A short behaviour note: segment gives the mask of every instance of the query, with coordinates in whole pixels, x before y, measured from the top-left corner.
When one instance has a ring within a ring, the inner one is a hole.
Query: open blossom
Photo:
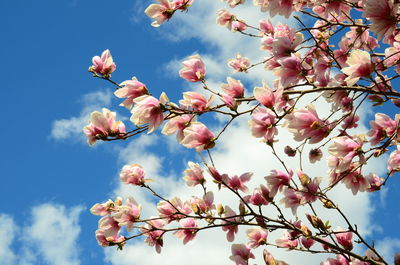
[[[254,259],[255,257],[253,253],[251,253],[250,248],[242,244],[233,244],[231,248],[232,254],[232,256],[230,256],[230,259],[234,261],[236,264],[237,265],[247,265],[250,258]]]
[[[235,31],[239,31],[241,32],[247,29],[247,25],[244,22],[237,20],[232,23],[232,29],[235,33]]]
[[[284,87],[297,84],[299,81],[304,79],[304,73],[307,66],[306,62],[297,56],[293,54],[293,55],[289,57],[285,57],[281,59],[277,60],[280,65],[280,67],[276,68],[274,72],[275,75],[279,77],[282,85]]]
[[[115,71],[116,67],[115,62],[114,64],[113,59],[109,50],[108,49],[104,51],[103,51],[101,55],[101,57],[97,56],[94,56],[92,60],[93,66],[90,67],[89,70],[101,75],[105,77],[109,77],[111,73]]]
[[[184,134],[184,138],[182,139],[181,144],[188,148],[195,148],[197,152],[214,147],[215,143],[214,142],[215,135],[202,123],[198,122],[192,122],[189,127],[186,127],[183,132]]]
[[[268,142],[273,142],[275,135],[277,135],[278,131],[275,125],[276,116],[274,112],[272,110],[261,107],[257,107],[253,112],[252,114],[252,118],[248,123],[251,129],[252,134],[253,136],[258,138],[262,137]]]
[[[347,258],[342,255],[337,255],[337,259],[329,258],[324,262],[320,264],[322,265],[349,265],[350,263],[347,259]]]
[[[222,223],[227,225],[222,226],[222,230],[227,232],[227,239],[230,243],[231,242],[234,240],[235,235],[238,231],[238,225],[234,223],[239,223],[243,220],[242,219],[241,217],[235,217],[229,218],[229,217],[238,215],[228,206],[225,206],[225,213],[224,215],[225,219]],[[234,224],[229,224],[232,222]]]
[[[376,113],[375,116],[375,120],[370,122],[371,129],[368,133],[368,137],[369,135],[372,139],[370,140],[372,145],[376,145],[378,144],[387,137],[391,136],[395,131],[397,126],[397,123],[388,116],[386,114],[380,113]]]
[[[338,232],[340,233],[335,233],[335,236],[339,244],[345,248],[345,249],[351,251],[353,247],[352,240],[352,232]],[[340,227],[339,230],[341,230]]]
[[[293,239],[291,235],[288,231],[285,231],[282,237],[276,240],[276,244],[281,247],[290,249],[295,248],[298,246],[298,241],[297,239]]]
[[[210,192],[206,192],[203,196],[203,198],[199,198],[195,196],[193,196],[190,200],[190,204],[192,208],[194,213],[198,214],[199,213],[209,213],[210,210],[215,209],[215,205],[213,204],[214,200],[214,195],[212,191],[208,191]]]
[[[116,211],[118,206],[111,200],[109,200],[106,202],[101,204],[97,203],[90,209],[90,212],[94,215],[104,216],[110,214],[115,211]]]
[[[102,139],[106,139],[108,136],[113,137],[123,137],[126,133],[125,126],[122,121],[115,121],[116,113],[111,111],[107,108],[103,108],[101,113],[97,111],[91,113],[90,117],[90,121],[89,125],[88,125],[83,128],[83,132],[85,133],[88,138],[88,143],[90,146],[94,145],[97,140]]]
[[[154,219],[149,221],[147,221],[145,227],[141,228],[141,232],[145,234],[147,237],[144,241],[150,246],[155,246],[157,253],[161,253],[161,248],[163,245],[163,239],[162,237],[164,233],[165,232],[161,230],[157,230],[157,228],[161,228],[165,225],[165,221],[161,219]]]
[[[253,173],[247,172],[238,177],[239,176],[235,175],[231,177],[227,177],[225,181],[226,181],[229,187],[235,190],[240,190],[243,192],[248,192],[248,188],[244,184],[249,181]]]
[[[348,86],[353,86],[360,78],[361,77],[366,77],[370,75],[373,71],[373,66],[371,60],[370,54],[368,52],[361,50],[353,50],[350,54],[346,61],[347,67],[341,69],[343,73],[344,73],[348,76],[345,80]]]
[[[394,151],[390,154],[388,162],[388,168],[387,166],[388,171],[391,175],[392,173],[393,175],[394,171],[400,171],[400,147],[398,144],[397,148],[398,149]]]
[[[217,21],[216,19],[217,24],[222,25],[220,26],[225,26],[230,30],[231,30],[233,21],[237,18],[232,14],[226,10],[224,9],[219,9],[217,13]]]
[[[109,216],[103,216],[99,221],[98,225],[98,229],[96,232],[97,237],[99,244],[103,246],[107,246],[115,240],[119,240],[120,238],[118,234],[120,230],[120,225],[119,227],[118,223],[113,217]]]
[[[160,100],[148,95],[144,95],[139,97],[134,100],[135,105],[131,111],[132,115],[130,119],[135,125],[139,126],[144,125],[148,123],[149,127],[147,132],[150,133],[157,129],[162,123],[164,119],[163,109],[162,106],[168,102],[168,98],[164,92],[160,95]]]
[[[235,59],[232,59],[228,61],[228,66],[229,66],[234,69],[235,72],[247,72],[248,67],[250,66],[250,62],[248,58],[247,57],[243,57],[239,54],[237,54]]]
[[[397,27],[397,23],[396,12],[398,9],[398,4],[394,4],[394,0],[367,0],[365,3],[363,16],[371,21],[370,29],[375,33],[381,38],[386,35],[387,36],[393,33]]]
[[[255,228],[253,229],[249,229],[246,231],[247,237],[248,237],[250,241],[247,245],[248,246],[251,248],[256,248],[266,243],[267,237],[267,230],[259,228]]]
[[[237,80],[230,77],[227,77],[227,84],[222,84],[221,87],[224,92],[228,95],[234,98],[240,98],[244,96],[244,87],[240,80]]]
[[[160,217],[166,217],[168,218],[168,222],[170,222],[174,220],[180,219],[184,217],[185,216],[181,214],[188,214],[192,211],[190,207],[186,202],[182,202],[180,198],[174,197],[174,198],[169,201],[170,202],[164,201],[160,201],[157,205],[157,209],[159,213]]]
[[[113,217],[115,221],[117,221],[119,226],[126,226],[129,232],[132,228],[135,222],[139,219],[141,210],[141,206],[137,204],[137,203],[132,197],[128,197],[126,200],[126,204],[119,207],[118,210]]]
[[[277,194],[278,190],[282,191],[285,186],[288,186],[293,175],[293,171],[291,170],[290,169],[289,174],[287,174],[283,172],[275,170],[271,170],[271,171],[270,175],[266,176],[265,179],[267,182],[270,188],[270,197],[272,198]]]
[[[171,135],[177,132],[176,136],[177,142],[181,142],[184,137],[184,136],[183,132],[186,127],[189,126],[190,122],[196,120],[196,116],[188,114],[183,114],[185,115],[180,115],[172,118],[165,124],[162,130],[162,133],[166,135]]]
[[[143,169],[140,165],[136,164],[133,164],[129,165],[125,165],[122,169],[120,173],[120,181],[126,184],[138,185],[139,186],[144,184],[145,182],[145,178],[144,180],[145,173]]]
[[[268,204],[271,199],[270,196],[270,192],[268,188],[261,184],[259,188],[255,188],[252,195],[245,197],[246,200],[250,203],[257,206],[265,205],[269,205]]]
[[[226,4],[230,4],[228,5],[232,8],[236,7],[236,6],[244,3],[246,1],[244,0],[222,0],[228,3]]]
[[[200,55],[196,54],[196,55],[191,56],[186,60],[181,63],[185,66],[179,71],[179,75],[184,79],[191,82],[198,82],[204,80],[204,79],[206,72],[205,65],[201,59]]]
[[[328,150],[331,155],[339,159],[339,163],[336,168],[336,172],[343,172],[349,168],[350,164],[355,157],[359,156],[361,161],[363,160],[362,147],[364,141],[363,137],[359,136],[350,137],[348,136],[341,136],[333,139],[333,143]]]
[[[112,245],[119,244],[125,241],[125,237],[123,236],[121,236],[117,233],[106,237],[105,232],[102,230],[96,230],[95,235],[99,245],[103,247],[111,246]]]
[[[119,105],[128,108],[126,109],[131,109],[133,104],[134,99],[143,95],[148,94],[148,91],[145,85],[139,81],[134,77],[133,76],[132,80],[128,80],[123,82],[120,84],[121,88],[117,89],[113,94],[119,98],[127,98]]]
[[[161,24],[170,19],[175,11],[173,8],[172,3],[167,0],[156,0],[161,4],[152,4],[147,7],[145,11],[145,14],[149,17],[155,20],[156,21],[153,21],[151,25],[154,27],[159,27]]]
[[[187,244],[187,243],[195,238],[197,231],[197,226],[194,219],[192,218],[186,218],[179,221],[179,223],[185,228],[194,228],[192,229],[181,229],[175,232],[174,234],[179,238],[183,240],[183,244]]]
[[[284,197],[279,201],[284,204],[286,208],[291,208],[293,215],[296,215],[297,210],[298,206],[302,205],[305,203],[305,199],[303,198],[303,194],[302,192],[298,192],[292,189],[292,188],[286,187],[283,193]]]
[[[210,106],[211,102],[213,101],[213,97],[211,96],[207,101],[206,97],[196,92],[192,92],[191,91],[183,93],[183,99],[178,102],[183,106],[194,111],[203,111],[207,110]]]
[[[273,108],[278,107],[278,109],[281,107],[283,99],[282,97],[283,89],[279,88],[275,91],[274,91],[266,84],[264,82],[262,87],[254,87],[253,94],[254,92],[254,97],[263,105],[268,108]]]
[[[199,184],[203,184],[205,181],[204,174],[203,176],[203,171],[200,166],[199,164],[189,161],[188,164],[189,168],[184,171],[185,174],[183,178],[188,186],[194,186]]]
[[[330,130],[329,126],[327,121],[324,121],[319,118],[314,106],[310,104],[304,109],[296,110],[286,116],[286,121],[284,125],[286,127],[294,134],[294,140],[298,141],[302,141],[308,138],[311,144],[320,142],[324,138],[329,134]]]

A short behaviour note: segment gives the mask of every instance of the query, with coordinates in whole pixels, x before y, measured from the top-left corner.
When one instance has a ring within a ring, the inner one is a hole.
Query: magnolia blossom
[[[267,182],[270,188],[270,197],[272,198],[277,194],[278,190],[282,191],[285,186],[288,186],[293,175],[293,171],[289,169],[289,174],[287,174],[283,172],[275,170],[271,170],[271,171],[270,175],[266,176],[265,179]]]
[[[83,132],[85,133],[88,138],[88,143],[90,146],[94,145],[97,140],[102,139],[106,139],[108,136],[117,138],[122,137],[126,134],[125,126],[122,121],[115,121],[116,113],[111,111],[107,108],[103,108],[101,113],[96,111],[91,113],[90,118],[89,124],[83,128]]]
[[[375,120],[370,122],[371,130],[367,133],[369,134],[367,135],[371,137],[371,144],[376,145],[378,144],[387,137],[392,135],[395,131],[397,126],[397,122],[393,120],[388,116],[386,114],[380,113],[376,113],[375,116]]]
[[[299,206],[304,204],[303,194],[300,192],[298,192],[289,187],[286,187],[283,193],[284,197],[279,201],[284,204],[286,208],[291,208],[293,215],[296,215],[297,209]]]
[[[350,164],[355,157],[358,156],[360,157],[360,161],[363,162],[364,157],[362,153],[362,146],[364,142],[364,138],[361,136],[356,136],[352,137],[346,136],[341,136],[333,139],[333,143],[328,150],[330,154],[338,159],[338,163],[335,170],[337,172],[343,172],[349,168]]]
[[[370,76],[370,75],[373,71],[373,66],[371,62],[371,58],[369,53],[367,51],[359,50],[354,50],[349,54],[351,55],[347,58],[346,63],[348,67],[343,68],[340,70],[348,76],[345,80],[348,86],[353,86],[360,78],[361,77],[365,77]]]
[[[222,84],[221,87],[224,92],[228,95],[234,98],[240,98],[244,96],[244,91],[245,89],[243,85],[240,80],[237,80],[230,77],[227,77],[227,84]]]
[[[247,25],[242,21],[236,20],[232,23],[232,29],[235,33],[235,31],[239,31],[241,32],[247,29]]]
[[[277,135],[278,131],[275,125],[275,121],[276,117],[275,113],[272,110],[261,107],[257,107],[253,112],[252,114],[252,118],[248,123],[251,129],[252,134],[253,136],[258,138],[262,137],[268,142],[273,142],[275,135]]]
[[[167,95],[163,92],[160,97],[160,100],[148,95],[144,95],[137,98],[133,100],[136,105],[131,109],[132,115],[130,119],[135,125],[139,126],[144,125],[148,123],[149,127],[147,132],[150,133],[157,129],[162,123],[164,119],[163,106],[169,101]]]
[[[191,91],[183,93],[183,99],[178,102],[183,106],[189,109],[191,109],[195,111],[203,111],[207,110],[210,106],[211,102],[213,101],[213,97],[211,96],[208,100],[202,95],[196,92],[192,92]]]
[[[181,144],[188,148],[195,148],[197,152],[214,147],[214,139],[215,137],[213,133],[203,124],[199,122],[192,122],[190,125],[183,130],[184,137],[181,142]]]
[[[160,201],[157,205],[157,209],[159,213],[160,217],[167,218],[168,223],[172,222],[172,221],[180,219],[184,217],[185,216],[181,214],[188,214],[192,212],[191,208],[190,207],[187,202],[182,202],[180,198],[174,197],[174,198],[169,201],[170,202],[164,201]]]
[[[276,240],[276,244],[281,247],[290,249],[295,248],[298,246],[298,241],[297,239],[293,239],[289,232],[285,231],[282,237]]]
[[[353,246],[352,241],[352,232],[338,232],[340,233],[335,233],[335,236],[339,244],[343,246],[346,250],[352,250]],[[341,230],[341,228],[338,229]]]
[[[202,185],[205,181],[204,174],[203,176],[203,171],[200,166],[199,164],[189,161],[188,164],[189,168],[184,171],[185,174],[183,178],[188,186],[194,186],[199,184]]]
[[[254,97],[262,104],[266,107],[269,108],[273,108],[278,107],[279,110],[282,106],[282,105],[286,104],[286,101],[284,101],[282,96],[283,90],[283,88],[280,88],[275,91],[274,91],[266,84],[264,82],[262,87],[254,87],[253,94],[254,92]]]
[[[394,151],[390,154],[388,162],[388,166],[387,168],[390,173],[391,174],[392,174],[396,171],[400,171],[400,147],[398,144],[397,148],[398,149]]]
[[[186,60],[181,63],[185,66],[179,71],[179,75],[184,79],[191,82],[198,82],[204,80],[204,79],[206,72],[205,65],[201,59],[200,55],[196,54],[196,55],[191,56]]]
[[[294,140],[298,141],[302,141],[308,138],[310,144],[319,142],[329,134],[330,130],[328,123],[328,121],[324,121],[319,118],[314,106],[310,103],[305,109],[295,110],[289,114],[285,117],[286,121],[283,126],[287,127],[294,135]]]
[[[299,81],[304,79],[305,78],[305,74],[304,74],[307,68],[311,68],[306,64],[306,62],[297,56],[293,55],[289,57],[285,57],[281,59],[277,60],[280,65],[280,67],[276,68],[274,72],[276,76],[280,77],[280,81],[283,87],[287,87],[292,85],[296,85]]]
[[[145,173],[143,169],[140,165],[136,164],[133,164],[129,165],[125,165],[122,169],[120,173],[120,181],[126,184],[138,185],[139,186],[144,184],[145,182],[145,178],[144,180]]]
[[[237,265],[247,265],[250,258],[254,259],[255,257],[253,253],[251,253],[250,248],[242,244],[233,244],[231,248],[232,254],[232,256],[230,256],[230,259],[234,261]]]
[[[214,199],[214,195],[212,191],[208,191],[210,192],[206,192],[203,196],[203,198],[199,198],[195,196],[193,196],[190,200],[190,202],[193,212],[197,214],[202,213],[209,213],[211,209],[212,210],[215,209],[215,205],[213,203]]]
[[[259,228],[256,228],[252,229],[248,229],[246,232],[248,238],[251,241],[246,245],[251,248],[256,248],[266,243],[267,239],[267,230]]]
[[[246,201],[247,201],[252,204],[258,206],[264,205],[268,205],[272,198],[270,197],[270,193],[269,189],[265,186],[261,184],[259,188],[255,188],[252,195],[247,196],[245,197]]]
[[[157,253],[161,253],[161,248],[163,245],[163,241],[162,237],[164,233],[165,232],[161,230],[157,230],[157,228],[161,228],[165,225],[165,221],[161,219],[154,219],[149,221],[148,221],[144,227],[140,229],[143,234],[144,232],[147,237],[144,241],[150,246],[155,246]]]
[[[94,215],[104,216],[110,214],[115,211],[117,210],[118,206],[112,200],[108,200],[107,202],[101,204],[97,203],[91,207],[90,212]]]
[[[219,25],[227,27],[230,31],[231,30],[233,21],[237,18],[232,14],[226,10],[224,9],[219,9],[217,13],[217,19],[216,21]]]
[[[185,228],[194,228],[192,229],[181,229],[175,232],[174,234],[179,238],[183,240],[183,244],[187,244],[187,243],[195,238],[197,231],[197,226],[194,219],[192,218],[186,218],[178,222]]]
[[[119,98],[127,98],[119,105],[128,108],[126,109],[131,109],[133,104],[134,99],[143,95],[148,94],[148,91],[145,85],[139,81],[134,77],[133,76],[132,80],[128,80],[123,82],[120,84],[121,88],[117,89],[113,94]]]
[[[232,8],[236,7],[236,6],[244,3],[246,1],[244,0],[222,0],[228,3],[226,4],[230,4],[228,5]]]
[[[153,21],[151,25],[154,27],[159,27],[161,24],[170,19],[175,11],[173,8],[172,3],[167,0],[156,0],[161,4],[152,4],[147,7],[145,11],[145,14],[149,17],[153,19],[155,19],[155,21]]]
[[[222,226],[222,230],[225,231],[227,231],[227,235],[226,236],[228,241],[231,242],[234,240],[235,235],[238,231],[238,225],[234,223],[239,223],[243,220],[242,219],[241,217],[235,217],[229,218],[229,217],[238,215],[228,206],[225,206],[225,213],[224,215],[225,219],[222,223],[227,225]],[[230,224],[230,222],[233,222],[233,224]]]
[[[248,67],[250,66],[250,62],[248,58],[247,57],[243,57],[239,54],[237,54],[235,59],[232,59],[228,61],[228,66],[229,66],[234,69],[235,72],[247,72]]]
[[[126,226],[128,231],[129,231],[133,228],[133,224],[139,219],[141,210],[141,206],[137,204],[137,203],[132,197],[128,197],[126,200],[126,204],[120,207],[119,207],[118,211],[113,217],[115,221],[117,221],[119,226]]]
[[[93,66],[92,66],[88,69],[94,72],[104,76],[105,77],[109,77],[111,73],[115,71],[116,67],[115,62],[114,64],[113,59],[109,50],[108,49],[104,51],[103,51],[101,55],[101,57],[97,56],[94,56],[92,60]]]
[[[225,180],[230,188],[236,190],[240,190],[243,192],[248,192],[248,188],[244,184],[249,181],[253,173],[249,172],[246,172],[239,177],[236,175],[235,175],[231,177],[226,177]]]
[[[172,118],[165,124],[162,130],[162,133],[166,135],[171,135],[177,132],[176,137],[177,141],[180,142],[183,140],[184,136],[183,132],[185,128],[189,126],[191,122],[196,120],[196,116],[188,114],[183,114],[185,115],[180,115]]]
[[[370,28],[373,32],[377,34],[380,39],[385,35],[389,35],[393,33],[397,26],[398,21],[397,20],[396,15],[398,8],[398,4],[394,4],[394,0],[367,0],[365,1],[363,17],[368,18],[371,22]]]

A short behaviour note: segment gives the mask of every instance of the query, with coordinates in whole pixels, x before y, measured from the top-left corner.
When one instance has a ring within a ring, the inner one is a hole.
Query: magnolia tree
[[[90,146],[99,141],[125,140],[142,133],[160,133],[175,137],[178,143],[198,153],[198,163],[189,162],[183,177],[189,189],[195,186],[201,187],[202,197],[194,196],[187,200],[163,197],[152,185],[140,164],[125,165],[120,171],[120,180],[127,185],[134,185],[146,190],[158,200],[156,216],[141,216],[141,207],[133,198],[109,200],[104,203],[98,203],[91,208],[92,213],[101,217],[96,235],[99,244],[104,247],[115,246],[120,249],[131,239],[142,237],[146,244],[155,247],[156,252],[162,252],[165,234],[172,233],[186,244],[204,230],[217,229],[225,231],[227,240],[232,243],[239,229],[244,230],[248,238],[247,242],[232,244],[230,259],[237,264],[249,264],[254,257],[254,249],[263,248],[263,259],[267,265],[288,263],[274,258],[270,252],[273,247],[316,254],[331,253],[331,257],[321,256],[322,265],[389,264],[375,248],[373,241],[367,240],[331,196],[339,186],[344,186],[357,196],[361,193],[379,191],[400,168],[400,153],[399,116],[392,117],[383,113],[376,113],[365,132],[357,134],[351,133],[359,124],[361,106],[373,107],[386,104],[389,108],[400,107],[400,93],[391,85],[400,75],[400,31],[398,24],[400,11],[398,0],[311,0],[253,0],[254,4],[260,11],[297,20],[297,29],[281,23],[272,23],[268,20],[260,20],[258,25],[252,25],[230,11],[245,0],[224,0],[230,9],[220,9],[216,15],[216,24],[236,33],[259,39],[259,49],[265,52],[265,57],[254,63],[239,54],[227,62],[234,72],[248,73],[256,68],[263,68],[275,76],[274,82],[259,84],[248,93],[241,81],[228,76],[220,87],[213,87],[207,81],[206,66],[200,55],[193,55],[183,61],[179,76],[188,82],[199,83],[204,92],[183,92],[183,99],[172,102],[164,91],[160,96],[151,95],[150,88],[135,78],[120,83],[110,78],[116,67],[109,49],[92,59],[93,65],[88,69],[94,76],[112,83],[116,87],[115,96],[124,100],[120,104],[132,113],[129,126],[116,119],[116,113],[104,108],[91,114],[90,122],[84,129]],[[232,175],[223,172],[213,161],[213,148],[217,148],[221,137],[235,120],[247,120],[249,132],[266,147],[281,165],[277,168],[265,167],[265,176],[253,177],[252,169]],[[159,0],[145,9],[146,15],[154,20],[152,26],[157,27],[171,19],[176,11],[187,11],[194,0]],[[329,169],[325,176],[316,176],[304,170],[305,164],[325,160]],[[215,201],[211,186],[215,186],[218,192],[228,191],[237,202],[231,206]],[[211,131],[203,121],[207,115],[220,115],[225,123],[219,131]],[[367,165],[385,156],[387,172],[384,176],[366,170]],[[319,214],[321,207],[347,224],[344,228],[337,227]],[[288,130],[297,145],[289,146],[279,142],[278,132]],[[323,100],[331,111],[324,117],[315,106],[316,100]],[[287,159],[297,160],[297,168],[289,168]],[[277,240],[269,239],[271,233],[281,233]],[[298,209],[302,209],[306,216],[298,216]],[[400,257],[395,256],[395,264],[400,264]],[[248,189],[251,182],[256,188]]]

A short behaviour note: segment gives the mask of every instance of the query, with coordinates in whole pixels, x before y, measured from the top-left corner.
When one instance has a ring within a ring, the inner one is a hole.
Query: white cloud
[[[99,110],[100,112],[101,108],[110,106],[113,95],[110,90],[106,90],[102,91],[97,91],[86,94],[82,96],[81,100],[80,100],[83,106],[82,110],[80,112],[79,116],[67,118],[68,119],[61,119],[53,121],[50,137],[56,140],[68,140],[66,139],[84,141],[86,137],[84,135],[82,131],[83,127],[88,124],[89,119],[91,111]]]
[[[389,264],[394,261],[394,255],[398,253],[400,253],[400,239],[398,238],[397,238],[386,237],[381,240],[377,241],[376,248],[379,252],[385,259],[388,263]]]
[[[32,216],[31,225],[25,228],[23,233],[30,236],[23,239],[25,244],[42,258],[47,264],[56,265],[79,265],[80,263],[79,259],[80,251],[77,243],[80,231],[79,220],[79,216],[83,209],[82,207],[78,206],[68,209],[62,205],[48,204],[43,204],[32,208]]]
[[[12,244],[16,236],[18,228],[17,227],[13,219],[9,216],[4,214],[0,214],[0,258],[0,265],[9,265],[14,264],[15,261],[17,257],[16,256],[13,251]]]

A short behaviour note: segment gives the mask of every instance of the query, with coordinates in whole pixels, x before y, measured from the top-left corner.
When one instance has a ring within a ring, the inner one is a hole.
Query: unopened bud
[[[122,198],[121,197],[117,197],[115,200],[115,205],[120,206],[122,205]]]
[[[336,207],[335,206],[333,202],[331,200],[323,198],[319,198],[321,202],[322,202],[324,207],[328,209],[332,209]]]
[[[296,150],[290,147],[291,146],[287,146],[284,148],[284,152],[287,156],[292,157],[294,157],[296,154]]]
[[[222,204],[218,204],[217,207],[217,211],[219,216],[221,216],[225,211],[224,206],[223,208]]]

